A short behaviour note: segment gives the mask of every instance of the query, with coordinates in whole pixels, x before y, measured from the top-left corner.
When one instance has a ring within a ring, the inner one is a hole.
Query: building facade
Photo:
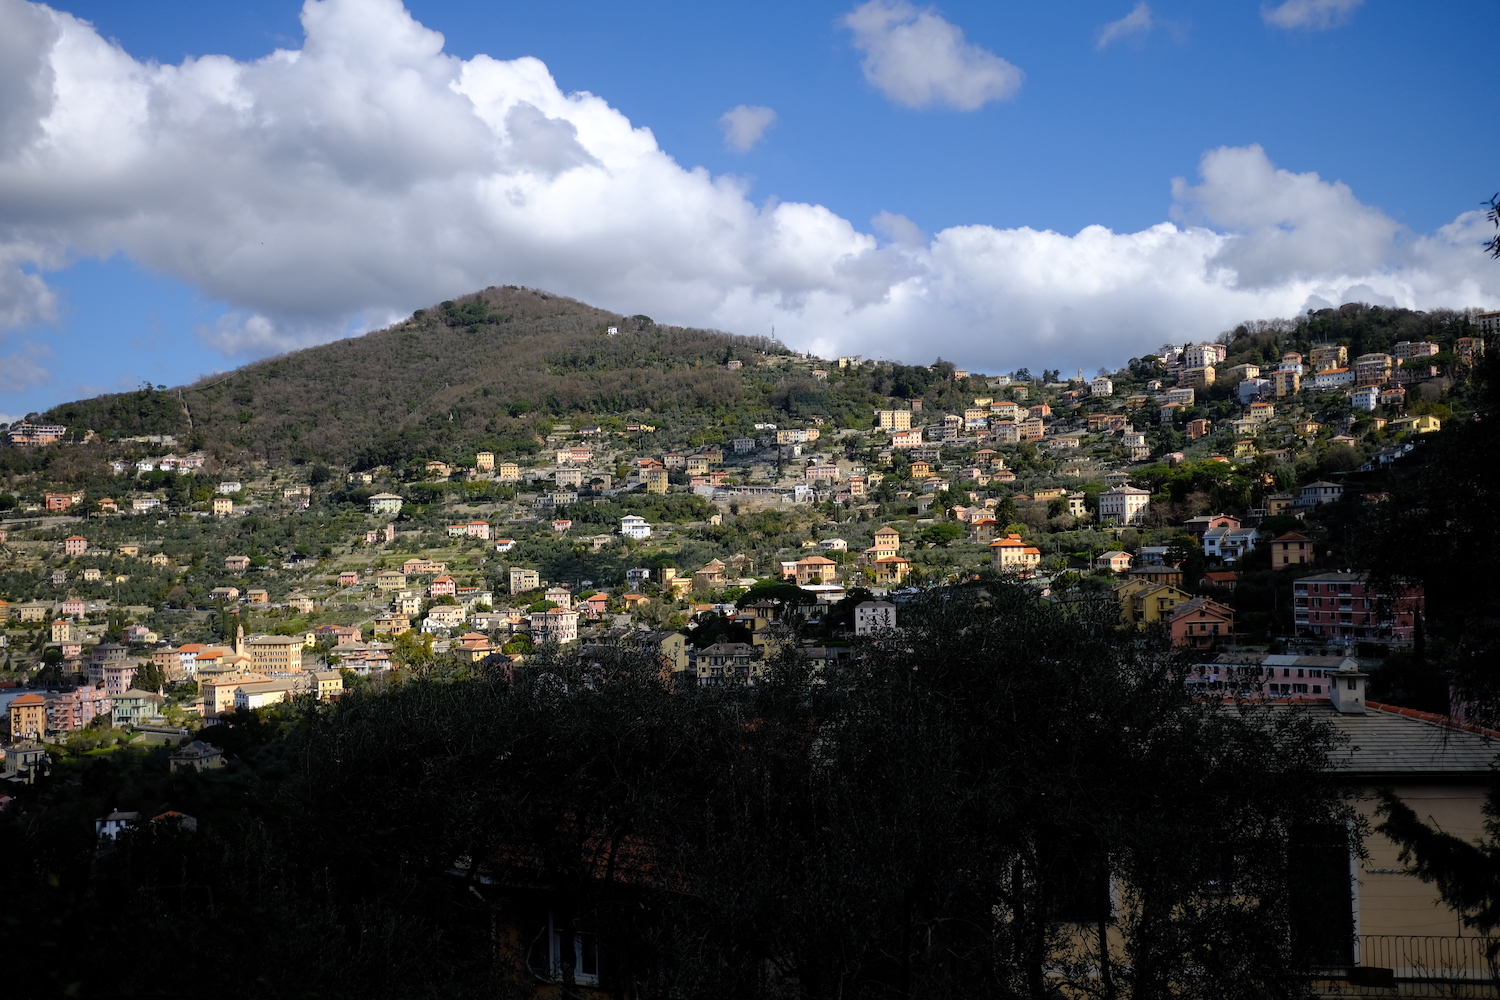
[[[1349,573],[1327,573],[1306,577],[1292,582],[1296,633],[1301,636],[1373,641],[1404,644],[1412,641],[1424,604],[1421,591],[1414,587],[1393,598],[1378,592],[1360,575]]]

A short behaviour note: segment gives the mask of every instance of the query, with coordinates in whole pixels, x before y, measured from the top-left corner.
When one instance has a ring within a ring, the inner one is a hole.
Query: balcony
[[[1371,997],[1500,998],[1500,975],[1490,949],[1500,948],[1500,940],[1475,937],[1361,935],[1355,967],[1343,970],[1314,973],[1314,992],[1325,997]]]

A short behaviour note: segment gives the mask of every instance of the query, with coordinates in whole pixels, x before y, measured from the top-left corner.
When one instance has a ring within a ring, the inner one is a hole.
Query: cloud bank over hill
[[[924,234],[891,207],[866,229],[814,203],[750,201],[742,181],[677,164],[649,132],[591,93],[563,93],[538,59],[455,58],[395,0],[307,0],[304,45],[248,63],[211,55],[172,66],[138,62],[80,20],[21,0],[0,2],[0,165],[0,330],[56,314],[45,274],[75,259],[118,253],[186,283],[237,311],[201,336],[231,358],[257,356],[359,332],[439,300],[493,284],[525,284],[664,321],[779,337],[806,349],[927,361],[935,355],[994,370],[1044,363],[1092,368],[1175,340],[1205,336],[1247,317],[1284,315],[1354,297],[1410,307],[1500,303],[1500,272],[1477,251],[1485,234],[1481,213],[1467,213],[1435,234],[1415,234],[1359,200],[1345,185],[1277,168],[1258,145],[1205,152],[1195,180],[1175,180],[1171,219],[1134,234],[1089,227],[1075,234],[973,225]],[[12,343],[8,351],[42,372],[45,352]]]

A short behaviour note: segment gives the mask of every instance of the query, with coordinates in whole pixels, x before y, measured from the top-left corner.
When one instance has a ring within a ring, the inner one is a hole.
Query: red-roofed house
[[[1001,572],[1016,573],[1027,575],[1033,574],[1041,559],[1041,552],[1037,547],[1026,545],[1019,534],[1012,533],[990,543],[992,567]]]
[[[86,538],[77,535],[68,537],[64,541],[64,551],[67,556],[76,556],[83,555],[86,551],[88,547],[88,542]]]
[[[456,583],[450,576],[444,575],[435,579],[429,587],[429,597],[448,596],[456,596]]]

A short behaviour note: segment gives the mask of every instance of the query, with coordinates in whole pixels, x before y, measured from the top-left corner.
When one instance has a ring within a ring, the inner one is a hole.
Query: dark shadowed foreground
[[[168,776],[163,753],[118,753],[60,767],[0,822],[5,932],[10,996],[421,997],[576,995],[711,997],[1271,997],[1301,993],[1287,846],[1302,830],[1343,823],[1342,805],[1322,773],[1333,737],[1307,716],[1192,702],[1176,681],[1178,666],[1164,640],[1121,632],[1110,602],[1047,603],[1022,586],[993,582],[933,593],[906,613],[900,636],[870,640],[854,667],[815,677],[789,657],[758,687],[671,689],[650,660],[542,653],[509,677],[407,677],[329,708],[240,717],[214,735],[237,759],[222,771]],[[195,834],[170,821],[151,823],[100,853],[91,821],[124,801],[195,816]]]

